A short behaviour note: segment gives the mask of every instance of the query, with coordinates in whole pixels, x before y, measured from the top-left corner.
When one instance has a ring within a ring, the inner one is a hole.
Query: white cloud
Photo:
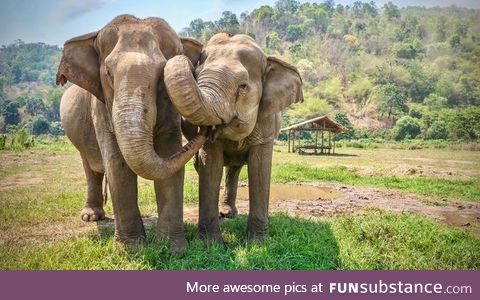
[[[59,6],[55,13],[55,17],[62,22],[67,22],[68,20],[77,18],[83,15],[88,13],[102,8],[106,4],[111,1],[103,0],[85,0],[81,1],[73,0],[62,0]]]

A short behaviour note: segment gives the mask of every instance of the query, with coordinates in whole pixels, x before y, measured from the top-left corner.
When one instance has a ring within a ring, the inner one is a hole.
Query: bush
[[[50,128],[49,132],[51,135],[58,136],[64,135],[64,130],[61,122],[57,121],[55,121],[50,124]]]
[[[447,125],[443,120],[437,120],[432,123],[432,124],[427,130],[425,137],[427,139],[446,139],[448,138],[448,134]]]
[[[412,139],[416,137],[420,134],[421,128],[419,122],[415,119],[409,116],[404,116],[398,120],[395,126],[392,130],[392,136],[396,141],[407,139]]]
[[[50,122],[42,115],[39,116],[34,118],[33,122],[32,123],[32,133],[35,135],[45,134],[49,133],[50,127]]]
[[[6,149],[6,145],[7,135],[3,134],[1,134],[0,137],[0,150],[2,150]]]
[[[335,121],[340,124],[349,129],[349,131],[342,133],[336,135],[336,140],[347,139],[352,139],[355,135],[355,131],[353,125],[348,118],[347,115],[339,112],[335,114]]]
[[[8,148],[12,150],[19,150],[26,149],[30,148],[34,146],[34,140],[33,138],[24,127],[15,133]]]

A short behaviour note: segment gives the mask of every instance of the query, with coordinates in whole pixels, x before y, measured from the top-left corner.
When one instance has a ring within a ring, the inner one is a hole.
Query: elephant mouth
[[[207,137],[209,142],[214,143],[222,133],[226,125],[222,124],[223,125],[211,126],[210,129],[208,133],[208,137]]]
[[[250,132],[248,128],[251,124],[243,120],[236,115],[228,124],[223,124],[214,126],[210,126],[207,138],[211,143],[215,142],[219,138],[224,138],[232,140],[232,133],[234,133],[236,140],[245,138]]]

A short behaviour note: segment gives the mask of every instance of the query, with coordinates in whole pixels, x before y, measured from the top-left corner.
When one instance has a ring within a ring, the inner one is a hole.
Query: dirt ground
[[[379,209],[396,212],[409,212],[432,218],[454,227],[466,228],[480,237],[480,206],[479,202],[459,201],[453,201],[446,199],[437,199],[413,195],[391,190],[331,183],[313,183],[311,184],[272,184],[269,208],[270,212],[284,212],[290,215],[307,219],[318,220],[326,217],[350,214],[358,214],[368,209]],[[237,200],[237,207],[240,215],[248,213],[248,188],[247,184],[241,184],[238,191]],[[196,223],[198,219],[198,207],[185,207],[185,219]]]

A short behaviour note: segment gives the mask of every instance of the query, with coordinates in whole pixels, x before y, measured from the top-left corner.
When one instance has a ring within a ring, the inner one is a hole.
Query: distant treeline
[[[407,116],[414,119],[404,118],[400,125],[408,123],[422,131],[413,130],[411,134],[389,132],[388,136],[463,139],[478,139],[480,135],[479,125],[472,124],[471,119],[479,116],[480,96],[480,11],[456,7],[434,8],[413,7],[401,8],[390,2],[379,8],[374,2],[356,2],[346,6],[329,1],[321,3],[302,3],[292,0],[279,0],[272,6],[265,5],[239,16],[227,11],[217,21],[194,20],[180,33],[206,42],[215,32],[246,33],[254,38],[267,53],[281,56],[298,67],[303,77],[305,102],[289,110],[283,119],[287,123],[294,123],[314,116],[339,112],[346,114],[353,124],[365,128],[375,128],[374,132],[386,132],[382,128],[391,128],[403,117]]]
[[[305,102],[290,108],[284,116],[285,125],[323,114],[341,114],[343,122],[364,135],[387,132],[386,136],[398,139],[419,137],[432,139],[477,140],[480,136],[480,122],[471,122],[480,115],[480,11],[458,7],[432,8],[415,7],[401,8],[390,2],[379,8],[374,2],[355,2],[346,6],[329,1],[318,3],[302,3],[292,0],[279,0],[272,6],[265,5],[239,15],[225,10],[219,20],[195,19],[179,33],[206,42],[216,32],[244,33],[253,37],[267,53],[279,56],[297,66],[303,77]],[[35,134],[33,122],[47,123],[50,132],[52,122],[59,122],[58,110],[61,90],[54,86],[55,75],[60,56],[60,48],[39,43],[25,43],[20,40],[0,49],[0,130],[5,131],[27,126]],[[408,134],[399,133],[398,126],[415,128]],[[59,132],[57,123],[53,126],[55,132]]]

